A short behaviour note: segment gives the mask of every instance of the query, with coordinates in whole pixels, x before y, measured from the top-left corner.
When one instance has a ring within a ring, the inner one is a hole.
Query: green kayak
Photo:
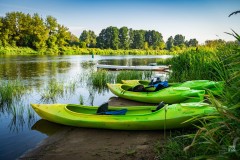
[[[156,106],[140,106],[118,107],[108,107],[105,113],[110,112],[119,112],[124,111],[124,114],[119,115],[109,114],[97,114],[99,107],[95,106],[87,106],[72,104],[31,104],[32,107],[36,112],[39,116],[46,120],[57,123],[65,125],[80,127],[93,128],[111,129],[118,130],[160,130],[165,128],[168,129],[188,127],[192,125],[193,121],[187,121],[191,118],[197,116],[203,116],[207,114],[213,113],[217,110],[215,108],[210,106],[206,103],[194,102],[196,103],[185,103],[169,105],[162,105],[160,109],[156,109]]]
[[[221,94],[223,89],[224,83],[223,81],[219,81],[201,80],[191,80],[193,81],[188,81],[181,83],[168,83],[169,87],[189,87],[190,89],[201,90],[206,90],[207,92],[211,92],[212,94],[217,95]],[[150,83],[150,81],[146,80],[122,80],[122,83],[134,86],[139,85],[143,85],[148,88],[146,89],[153,92],[155,88],[153,87],[148,87]]]
[[[185,102],[198,102],[203,100],[205,92],[204,90],[193,90],[187,87],[170,87],[166,88],[153,92],[139,92],[129,91],[132,87],[131,85],[121,84],[111,84],[107,83],[107,85],[111,92],[119,97],[132,100],[141,102],[154,103],[158,103],[162,101],[169,104]]]

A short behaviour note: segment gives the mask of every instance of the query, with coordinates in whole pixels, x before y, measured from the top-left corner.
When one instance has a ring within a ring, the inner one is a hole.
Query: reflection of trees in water
[[[31,55],[30,57],[26,56],[23,57],[25,58],[24,62],[21,62],[21,58],[18,59],[14,61],[11,61],[11,58],[4,57],[4,63],[0,63],[0,76],[5,77],[9,79],[15,79],[19,78],[26,79],[33,77],[50,76],[56,75],[58,73],[64,73],[68,72],[71,68],[71,63],[67,61],[57,61],[59,60],[53,61],[49,60],[49,58],[45,56],[41,57],[42,58],[38,60],[40,61],[32,61],[31,59]],[[51,59],[53,58],[52,56]]]

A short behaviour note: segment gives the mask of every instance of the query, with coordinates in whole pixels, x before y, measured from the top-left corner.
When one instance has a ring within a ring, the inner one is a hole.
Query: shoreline
[[[68,159],[114,159],[126,160],[135,159],[154,159],[155,157],[154,147],[158,141],[164,144],[164,131],[133,131],[111,130],[102,129],[82,128],[61,125],[49,122],[45,120],[39,120],[33,127],[34,130],[37,130],[50,136],[40,142],[36,147],[29,150],[24,154],[17,159],[23,160],[28,159],[57,159],[61,160]],[[115,106],[132,105],[150,105],[114,97],[110,99],[109,105]],[[52,129],[46,129],[46,125],[47,126]]]

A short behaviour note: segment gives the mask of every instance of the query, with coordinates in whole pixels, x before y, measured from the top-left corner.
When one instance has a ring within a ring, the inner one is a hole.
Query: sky
[[[161,33],[165,41],[171,36],[182,34],[186,40],[196,38],[202,45],[206,40],[223,39],[227,41],[235,40],[233,37],[223,32],[232,32],[231,29],[240,34],[240,14],[233,15],[228,17],[229,14],[240,9],[240,0],[0,0],[0,16],[3,17],[9,12],[18,11],[31,14],[38,13],[44,20],[49,14],[57,19],[58,23],[68,27],[70,32],[79,37],[83,30],[93,30],[97,36],[103,28],[104,29],[110,26],[114,26],[119,28],[124,26],[136,30],[140,29],[147,30],[155,30]]]

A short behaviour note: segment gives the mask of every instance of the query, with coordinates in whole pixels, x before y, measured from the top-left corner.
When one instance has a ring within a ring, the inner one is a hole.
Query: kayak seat
[[[165,103],[163,101],[159,103],[155,110],[152,110],[152,112],[158,111],[159,110],[165,106]]]
[[[145,92],[146,91],[144,87],[144,85],[140,84],[141,85],[137,85],[132,88],[131,88],[127,91],[140,92]]]
[[[105,112],[106,115],[125,115],[127,111],[127,109],[120,109],[122,110],[110,111]]]
[[[127,111],[127,109],[115,110],[117,111],[113,110],[115,111],[109,111],[108,108],[108,102],[105,102],[107,103],[102,103],[104,104],[100,105],[97,111],[97,114],[100,115],[125,115]]]
[[[162,84],[158,84],[154,91],[158,91],[164,88],[165,88]]]
[[[102,103],[104,104],[100,105],[97,111],[97,114],[103,114],[108,111],[108,102],[105,102],[107,103]]]

